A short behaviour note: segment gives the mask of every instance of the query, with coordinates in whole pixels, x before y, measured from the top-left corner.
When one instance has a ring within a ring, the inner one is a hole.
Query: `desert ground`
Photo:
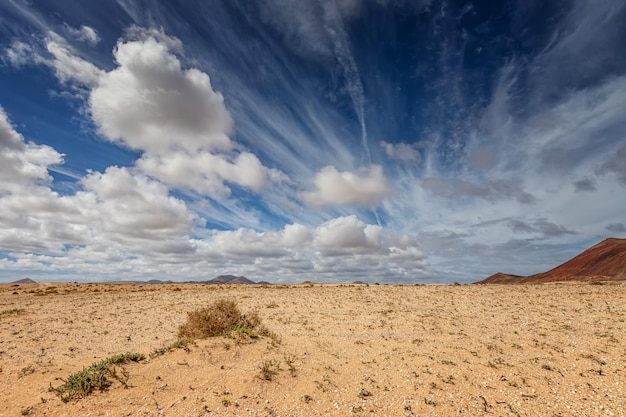
[[[626,285],[577,283],[515,286],[495,285],[228,285],[164,284],[159,285],[54,283],[50,284],[2,284],[0,288],[0,416],[8,416],[422,416],[626,416]],[[171,348],[178,338],[178,327],[186,321],[187,313],[222,299],[234,300],[243,312],[257,311],[269,333],[254,339],[241,334],[200,339],[179,348]],[[126,352],[142,353],[146,359],[117,366],[117,376],[106,390],[64,402],[48,388],[60,387],[69,376],[109,357]]]

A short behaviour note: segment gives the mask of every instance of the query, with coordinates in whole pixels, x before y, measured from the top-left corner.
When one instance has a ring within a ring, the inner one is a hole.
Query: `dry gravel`
[[[626,285],[554,284],[523,286],[453,286],[333,285],[253,286],[75,284],[44,284],[0,285],[0,405],[0,416],[327,416],[626,416]],[[149,354],[176,341],[177,327],[185,321],[186,313],[222,298],[235,299],[243,311],[257,310],[275,336],[251,340],[222,337],[198,341],[187,350],[179,349],[150,359]],[[126,351],[145,353],[147,361],[125,365],[129,387],[116,382],[107,390],[65,404],[47,389],[92,363]],[[276,372],[269,381],[262,378],[261,368],[264,364]]]

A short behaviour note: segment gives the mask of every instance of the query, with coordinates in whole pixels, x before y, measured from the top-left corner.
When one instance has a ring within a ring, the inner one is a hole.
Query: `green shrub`
[[[122,376],[118,375],[115,365],[120,365],[132,361],[136,362],[145,359],[144,355],[137,353],[125,353],[113,356],[91,365],[83,370],[71,375],[67,380],[62,380],[64,384],[56,388],[50,387],[49,391],[55,393],[64,402],[74,399],[79,399],[85,397],[95,390],[105,390],[113,383],[107,378],[112,378],[126,385],[128,376],[122,369]]]

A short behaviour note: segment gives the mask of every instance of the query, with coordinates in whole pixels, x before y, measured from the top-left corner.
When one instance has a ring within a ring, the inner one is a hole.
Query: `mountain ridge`
[[[525,284],[555,282],[586,281],[619,281],[626,280],[626,239],[616,238],[608,238],[589,248],[567,261],[545,272],[527,276],[519,276],[498,272],[476,283],[478,284]]]

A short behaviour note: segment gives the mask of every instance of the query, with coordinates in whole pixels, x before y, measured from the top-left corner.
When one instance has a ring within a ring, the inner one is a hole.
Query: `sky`
[[[60,0],[5,0],[0,3],[0,283],[28,277],[39,281],[206,280],[225,273],[276,283],[318,282],[425,283],[475,282],[497,272],[527,275],[549,270],[605,238],[626,236],[626,2],[610,0],[500,1],[394,0],[107,0],[79,2]]]

